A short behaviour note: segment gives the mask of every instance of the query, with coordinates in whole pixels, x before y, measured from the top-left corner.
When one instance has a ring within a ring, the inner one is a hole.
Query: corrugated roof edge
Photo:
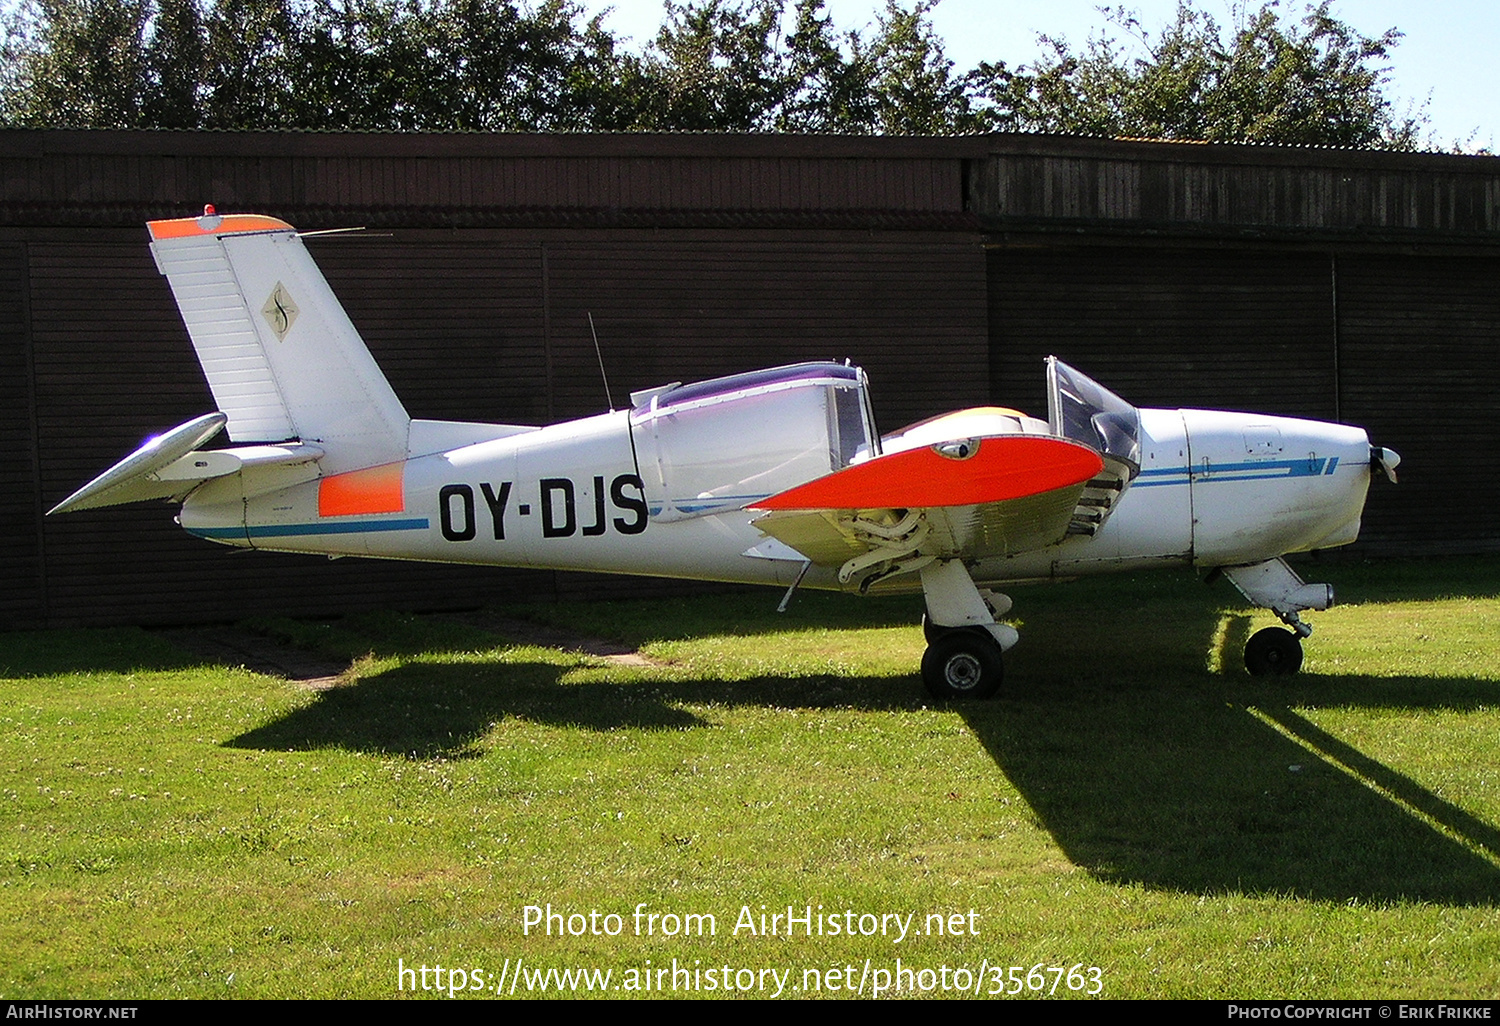
[[[947,136],[845,135],[804,135],[779,133],[639,132],[490,133],[482,132],[354,132],[317,130],[261,131],[132,129],[122,130],[0,128],[0,147],[13,157],[68,153],[256,156],[273,149],[276,156],[523,157],[794,157],[914,159],[946,159],[1051,152],[1063,157],[1081,155],[1150,158],[1174,152],[1216,162],[1237,157],[1275,162],[1407,167],[1426,165],[1500,175],[1500,156],[1266,143],[1216,143],[1188,140],[1115,138],[1075,134],[1008,132]]]
[[[694,210],[666,209],[403,206],[379,207],[337,206],[266,203],[277,215],[304,231],[357,224],[373,228],[695,228],[957,231],[981,231],[981,220],[970,212],[872,209],[830,210]],[[182,216],[185,206],[172,204],[0,203],[0,225],[12,227],[140,227],[151,221]]]

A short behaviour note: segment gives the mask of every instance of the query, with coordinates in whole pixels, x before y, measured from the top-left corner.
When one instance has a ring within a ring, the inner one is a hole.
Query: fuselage
[[[786,585],[802,570],[802,559],[771,544],[752,523],[754,497],[737,496],[732,508],[664,519],[645,482],[640,453],[648,449],[626,410],[466,445],[351,474],[297,481],[262,494],[240,475],[207,483],[185,501],[180,523],[193,534],[227,544],[261,549]],[[1370,477],[1370,447],[1364,430],[1330,423],[1217,411],[1141,409],[1139,471],[1099,532],[1007,558],[983,560],[971,568],[975,581],[987,583],[1074,576],[1172,564],[1211,566],[1247,564],[1293,552],[1346,544],[1355,539]],[[848,591],[828,567],[811,567],[803,585]],[[881,591],[920,588],[914,574],[882,582]]]
[[[1356,539],[1370,478],[1370,446],[1364,430],[1332,423],[1219,411],[1141,409],[1140,471],[1097,536],[1068,539],[1049,549],[983,563],[973,571],[976,580],[995,582],[1118,571],[1168,565],[1219,566],[1249,564],[1291,553],[1348,544]]]

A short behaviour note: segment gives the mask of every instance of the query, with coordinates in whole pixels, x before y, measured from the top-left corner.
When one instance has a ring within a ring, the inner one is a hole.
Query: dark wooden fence
[[[224,620],[264,612],[315,614],[376,605],[464,606],[491,598],[620,595],[656,586],[587,576],[237,553],[184,536],[166,506],[129,507],[43,520],[41,512],[154,432],[214,408],[168,290],[146,251],[145,219],[192,214],[205,203],[278,215],[306,229],[369,225],[369,233],[309,239],[309,245],[413,416],[540,423],[597,412],[607,404],[586,322],[592,312],[615,392],[805,359],[852,358],[870,371],[882,429],[987,400],[1041,409],[1041,356],[1057,352],[1139,404],[1248,409],[1357,422],[1403,454],[1402,485],[1373,495],[1363,545],[1368,553],[1496,549],[1495,486],[1462,462],[1493,441],[1500,310],[1500,160],[1018,137],[941,140],[686,136],[415,136],[0,132],[0,625]]]

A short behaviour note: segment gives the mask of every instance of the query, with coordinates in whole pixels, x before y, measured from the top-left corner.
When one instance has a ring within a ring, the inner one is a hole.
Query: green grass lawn
[[[145,631],[0,634],[0,997],[391,997],[439,978],[397,973],[441,964],[446,985],[526,991],[532,971],[608,970],[612,996],[666,991],[709,996],[753,980],[752,996],[796,996],[882,982],[934,997],[1021,987],[1033,965],[1059,997],[1099,988],[1105,997],[1496,997],[1500,979],[1500,560],[1322,566],[1346,604],[1317,615],[1302,676],[1272,684],[1244,675],[1238,649],[1270,616],[1246,610],[1226,581],[1208,589],[1185,573],[1014,590],[1020,632],[998,700],[936,706],[918,681],[920,602],[802,594],[778,617],[777,594],[508,609],[515,615],[638,646],[655,664],[631,667],[508,640],[448,619],[379,613],[322,624],[268,621],[256,627],[357,661],[342,686],[318,692],[243,670],[204,664]],[[763,935],[759,920],[791,906],[824,932]],[[550,906],[583,935],[537,926],[524,929],[526,906]]]

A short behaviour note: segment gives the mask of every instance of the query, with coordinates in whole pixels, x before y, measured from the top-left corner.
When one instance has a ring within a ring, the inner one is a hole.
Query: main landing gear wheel
[[[1294,633],[1283,628],[1271,627],[1260,630],[1250,638],[1245,647],[1244,657],[1247,670],[1254,676],[1288,676],[1297,673],[1303,660],[1303,651],[1300,638]]]
[[[988,632],[981,629],[956,629],[942,632],[928,647],[922,659],[922,672],[924,683],[931,694],[937,699],[984,699],[995,695],[1003,680],[1003,661],[1000,646]]]

